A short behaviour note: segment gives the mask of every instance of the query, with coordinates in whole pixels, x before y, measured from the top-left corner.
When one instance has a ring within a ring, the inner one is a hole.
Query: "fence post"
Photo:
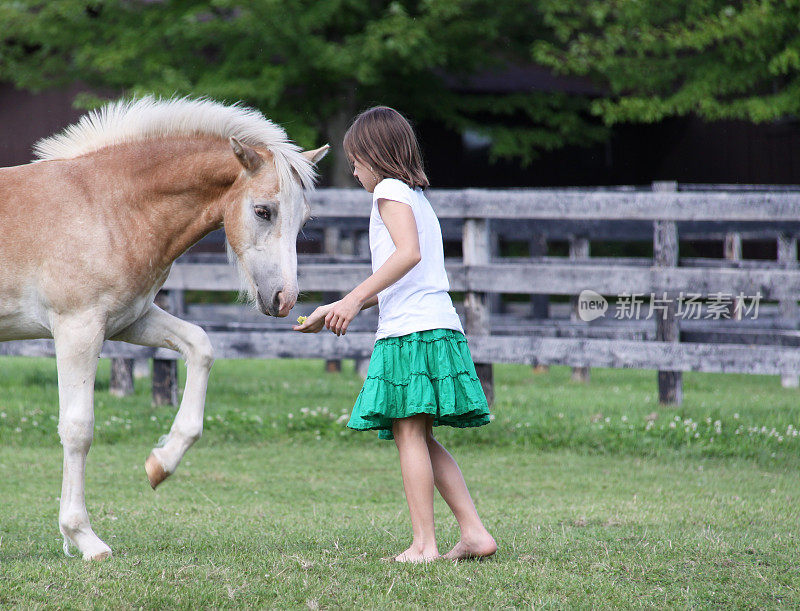
[[[678,263],[678,239],[676,222],[670,221],[654,220],[654,267],[676,267]],[[659,311],[656,316],[656,341],[679,342],[679,327],[676,311],[675,295],[667,293],[666,315]],[[658,380],[659,403],[680,405],[682,401],[682,371],[658,371]],[[667,182],[653,182],[652,187],[653,192],[677,192],[677,183],[669,181]]]
[[[730,232],[726,234],[723,246],[723,254],[725,259],[730,261],[737,262],[741,261],[742,257],[742,247],[741,234],[738,232]],[[734,297],[728,309],[731,320],[742,320],[742,309],[738,299]]]
[[[501,256],[501,242],[499,232],[492,229],[490,220],[488,223],[489,237],[490,260]],[[501,293],[490,293],[488,296],[488,303],[490,315],[503,313],[505,310]]]
[[[531,294],[531,307],[530,314],[533,319],[549,319],[549,302],[550,296],[546,294]],[[540,232],[535,232],[529,240],[529,256],[532,258],[545,257],[548,253],[548,249],[546,235]],[[543,364],[538,364],[533,366],[534,373],[545,373],[549,371],[549,365]]]
[[[590,252],[590,243],[588,237],[572,235],[569,236],[569,260],[588,259]],[[587,383],[590,381],[590,367],[586,366],[572,368],[571,381]],[[571,322],[576,322],[580,319],[578,315],[579,301],[579,296],[570,296],[570,302],[571,306],[570,315]]]
[[[154,406],[169,405],[178,406],[177,373],[177,360],[169,360],[153,359],[152,386],[152,402]],[[183,291],[161,290],[156,296],[154,301],[157,306],[173,314],[178,315],[182,312]]]
[[[109,393],[114,396],[121,397],[132,395],[134,392],[134,360],[123,358],[111,358],[111,367],[109,387]]]
[[[354,253],[356,257],[370,261],[369,231],[357,231],[354,237]],[[355,370],[362,379],[366,378],[370,360],[369,358],[365,359],[355,359]]]
[[[325,255],[333,256],[339,254],[341,238],[341,230],[335,226],[326,226],[323,230],[323,251]],[[341,372],[341,360],[335,359],[333,360],[326,360],[325,365],[325,370],[330,373]],[[336,292],[327,292],[322,294],[323,303],[330,303],[341,298],[341,294]]]
[[[466,332],[470,335],[482,336],[490,334],[490,317],[488,303],[488,295],[483,292],[474,291],[470,285],[469,266],[478,265],[487,265],[490,260],[490,243],[487,219],[466,218],[464,222],[462,247],[464,264],[467,269],[466,279],[467,283],[464,302],[466,318]],[[492,405],[494,398],[493,373],[492,363],[475,363],[476,370],[488,402]]]
[[[778,234],[778,259],[780,266],[784,269],[797,269],[798,265],[797,252],[797,236],[782,233]],[[792,329],[796,329],[798,316],[797,295],[788,294],[781,297],[779,301],[779,315],[782,322]],[[785,372],[781,377],[781,383],[783,388],[796,388],[800,386],[800,380],[797,374]]]

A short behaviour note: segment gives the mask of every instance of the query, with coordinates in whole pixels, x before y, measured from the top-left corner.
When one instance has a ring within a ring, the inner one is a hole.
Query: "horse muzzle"
[[[257,301],[259,309],[263,314],[278,317],[286,317],[292,308],[296,304],[297,296],[296,292],[292,293],[285,291],[277,291],[273,293],[271,299],[266,303],[260,291],[258,294]]]

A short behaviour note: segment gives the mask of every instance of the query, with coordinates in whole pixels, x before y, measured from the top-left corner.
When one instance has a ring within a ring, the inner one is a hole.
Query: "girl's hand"
[[[338,302],[321,306],[320,306],[314,310],[314,312],[307,317],[305,321],[301,324],[292,326],[293,330],[305,333],[317,333],[322,330],[325,322],[325,317],[333,306]]]
[[[361,310],[363,302],[350,293],[339,301],[334,303],[325,317],[325,327],[327,328],[338,336],[344,335],[351,321]]]

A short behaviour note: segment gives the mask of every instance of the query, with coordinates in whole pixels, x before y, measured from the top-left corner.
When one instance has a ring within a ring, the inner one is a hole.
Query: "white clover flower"
[[[738,413],[734,413],[733,418],[735,419],[739,419],[739,415]]]
[[[676,423],[677,422],[674,421],[670,422],[669,426],[671,429],[675,429],[676,427]]]
[[[623,422],[627,422],[628,421],[628,417],[625,415],[624,414],[621,418],[622,423]]]

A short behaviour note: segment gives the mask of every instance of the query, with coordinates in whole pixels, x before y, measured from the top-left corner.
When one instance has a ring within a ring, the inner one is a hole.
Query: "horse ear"
[[[241,143],[236,138],[230,137],[229,141],[235,155],[243,167],[251,174],[255,173],[264,163],[264,159],[256,150],[249,146]]]
[[[330,144],[326,144],[321,147],[317,149],[313,150],[303,151],[302,153],[312,164],[316,164],[320,160],[326,155],[330,148]]]

